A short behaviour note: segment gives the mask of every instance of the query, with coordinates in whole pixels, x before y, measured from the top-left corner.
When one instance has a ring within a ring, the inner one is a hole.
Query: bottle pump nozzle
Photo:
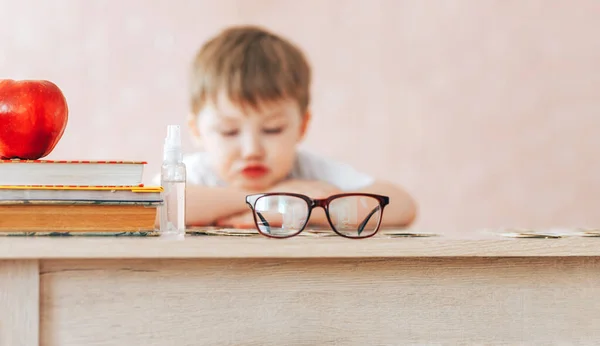
[[[165,138],[164,151],[164,160],[174,162],[181,162],[182,160],[181,144],[180,127],[179,125],[168,125],[167,132],[167,137]]]

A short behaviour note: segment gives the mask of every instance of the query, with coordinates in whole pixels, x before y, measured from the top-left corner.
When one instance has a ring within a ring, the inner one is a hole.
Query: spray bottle
[[[163,161],[161,169],[161,185],[163,188],[163,203],[160,214],[160,229],[161,235],[181,237],[185,236],[185,200],[186,178],[186,168],[183,162],[183,157],[181,148],[180,125],[169,125],[167,129],[167,135],[165,139]]]

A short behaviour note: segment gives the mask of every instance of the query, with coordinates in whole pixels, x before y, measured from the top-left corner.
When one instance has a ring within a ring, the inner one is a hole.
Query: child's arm
[[[390,202],[384,209],[384,211],[381,226],[402,227],[407,227],[415,220],[417,212],[416,202],[405,190],[394,184],[384,181],[376,180],[374,183],[356,192],[377,194],[382,195],[389,196]]]
[[[358,192],[385,195],[390,197],[390,203],[385,207],[381,226],[394,227],[405,227],[410,225],[416,217],[416,205],[412,197],[402,189],[395,185],[381,181],[376,181],[365,188],[352,192]],[[345,192],[331,184],[321,181],[295,180],[287,180],[271,188],[270,191],[275,192],[290,192],[304,194],[312,198],[325,198],[331,195]],[[219,220],[218,224],[222,226],[229,226],[243,228],[250,228],[255,227],[252,213],[249,211],[243,211],[236,215],[225,217]],[[308,223],[313,226],[319,226],[330,227],[325,214],[321,208],[315,208]]]
[[[193,185],[189,184],[186,188],[186,225],[206,226],[215,224],[217,220],[244,212],[250,211],[249,206],[245,203],[245,198],[249,193],[243,190],[227,187],[208,187],[200,185]]]
[[[348,192],[367,193],[383,195],[390,197],[390,203],[385,207],[381,224],[381,226],[390,227],[407,227],[413,222],[416,216],[416,204],[413,198],[401,188],[396,185],[384,181],[376,180],[371,184],[364,188],[352,191],[343,191],[332,185],[322,181],[314,181],[288,180],[271,189],[275,191],[286,192],[294,192],[304,194],[314,198],[325,198],[331,195]],[[313,210],[313,214],[309,220],[309,224],[317,226],[329,226],[328,222],[322,209],[318,208]]]

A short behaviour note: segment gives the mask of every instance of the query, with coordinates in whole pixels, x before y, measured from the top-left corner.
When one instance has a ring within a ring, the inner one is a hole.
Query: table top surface
[[[114,236],[91,237],[79,236],[53,237],[43,236],[38,237],[8,236],[0,237],[0,259],[71,259],[75,258],[88,259],[151,258],[167,259],[172,258],[331,258],[391,258],[414,257],[554,257],[577,256],[600,256],[600,237],[568,236],[553,238],[517,238],[495,233],[479,231],[458,233],[440,233],[430,237],[413,237],[407,236],[391,237],[383,235],[365,239],[348,239],[337,236],[313,237],[305,237],[299,236],[287,239],[273,239],[262,236],[188,236],[182,239],[174,239],[159,237],[136,237]]]

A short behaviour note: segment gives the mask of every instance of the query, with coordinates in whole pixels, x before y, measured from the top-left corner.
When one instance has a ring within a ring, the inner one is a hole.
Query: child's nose
[[[247,136],[242,144],[242,154],[245,159],[259,159],[263,157],[265,153],[263,144],[259,137],[260,136]]]

